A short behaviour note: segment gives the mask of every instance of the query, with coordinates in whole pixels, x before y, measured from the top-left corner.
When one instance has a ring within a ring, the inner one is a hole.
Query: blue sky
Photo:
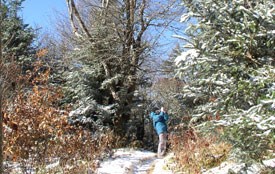
[[[52,22],[50,21],[57,19],[55,18],[57,14],[56,12],[64,14],[67,14],[66,0],[25,0],[22,5],[23,7],[22,12],[22,16],[25,24],[30,24],[33,28],[42,27],[42,30],[53,29],[53,24],[56,22]]]
[[[39,28],[39,30],[43,33],[44,31],[48,31],[52,32],[55,30],[56,18],[60,13],[68,15],[67,5],[66,4],[66,0],[25,0],[22,5],[22,9],[21,13],[25,24],[29,24],[35,29]],[[167,46],[161,47],[162,53],[160,54],[169,54],[169,51],[170,53],[172,47],[174,47],[176,39],[170,37],[174,34],[170,32],[166,32],[166,34],[161,37],[161,41],[164,45],[168,44]]]

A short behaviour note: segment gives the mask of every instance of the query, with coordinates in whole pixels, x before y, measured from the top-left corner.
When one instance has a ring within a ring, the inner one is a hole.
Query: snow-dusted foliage
[[[109,125],[112,121],[112,116],[115,111],[114,104],[108,104],[104,105],[102,98],[108,98],[109,92],[103,88],[101,83],[102,79],[101,69],[99,67],[92,65],[83,64],[73,64],[69,71],[65,72],[67,82],[64,88],[66,96],[66,100],[69,100],[63,102],[69,102],[74,103],[73,109],[70,113],[70,123],[84,126],[92,130],[100,130]]]
[[[182,16],[182,21],[186,23],[189,19],[196,18],[198,22],[189,26],[185,31],[188,37],[183,40],[189,40],[188,44],[184,46],[186,50],[174,61],[178,67],[177,75],[186,81],[187,85],[183,89],[184,101],[189,102],[189,106],[193,108],[193,116],[196,118],[204,116],[221,119],[219,123],[223,122],[228,127],[232,130],[227,132],[232,143],[243,151],[249,151],[248,156],[256,159],[257,154],[263,156],[266,151],[271,147],[272,141],[274,146],[274,132],[275,98],[275,68],[274,33],[275,29],[274,22],[274,3],[270,0],[249,1],[241,0],[236,1],[230,0],[223,0],[219,1],[211,0],[183,0],[183,4],[187,9],[187,13]]]

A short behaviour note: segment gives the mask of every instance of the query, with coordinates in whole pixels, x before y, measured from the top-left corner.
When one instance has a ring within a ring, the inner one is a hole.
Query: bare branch
[[[144,12],[145,8],[146,0],[143,0],[142,3],[141,7],[140,8],[140,15],[139,13],[140,17],[141,27],[140,33],[139,31],[137,38],[137,41],[140,43],[142,35],[143,35],[148,26],[148,25],[144,20]]]
[[[109,79],[111,78],[110,70],[108,66],[105,62],[102,62],[103,67],[105,72],[106,77]],[[109,88],[114,99],[118,101],[120,101],[120,99],[115,89],[111,84],[110,87],[111,88]]]
[[[74,0],[66,0],[67,2],[68,8],[70,15],[70,19],[71,25],[73,29],[74,34],[78,37],[82,36],[78,33],[78,29],[75,23],[74,22],[74,17],[75,17],[81,29],[92,43],[92,37],[89,32],[86,26],[81,18],[81,17],[78,11],[74,2]]]
[[[109,5],[109,0],[102,0],[102,8],[106,8],[107,9]]]

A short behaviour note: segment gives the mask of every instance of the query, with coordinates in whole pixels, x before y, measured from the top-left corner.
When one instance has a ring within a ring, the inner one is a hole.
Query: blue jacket
[[[168,114],[164,113],[165,112],[161,112],[158,114],[154,113],[156,112],[152,112],[150,113],[150,117],[151,117],[153,121],[153,125],[158,135],[162,133],[166,133],[168,132],[167,130],[167,126],[166,122],[169,118]]]

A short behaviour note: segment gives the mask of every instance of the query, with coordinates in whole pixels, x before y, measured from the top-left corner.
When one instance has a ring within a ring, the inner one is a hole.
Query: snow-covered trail
[[[185,173],[183,172],[173,172],[168,168],[174,168],[173,156],[172,153],[168,154],[165,158],[159,159],[157,158],[155,153],[149,151],[129,149],[119,149],[115,150],[113,156],[109,159],[102,162],[97,170],[96,174],[168,174]],[[265,160],[260,163],[256,163],[247,168],[246,163],[238,163],[231,161],[226,161],[222,163],[218,166],[207,170],[202,170],[202,174],[225,174],[232,173],[229,171],[233,171],[235,173],[243,173],[254,174],[259,173],[263,170],[268,168],[275,171],[275,158],[271,159]]]
[[[129,149],[117,149],[114,153],[112,157],[112,158],[102,162],[97,170],[97,174],[150,174],[172,174],[172,172],[168,170],[165,170],[165,159],[167,158],[159,159],[157,158],[155,153],[148,151],[144,151]]]

